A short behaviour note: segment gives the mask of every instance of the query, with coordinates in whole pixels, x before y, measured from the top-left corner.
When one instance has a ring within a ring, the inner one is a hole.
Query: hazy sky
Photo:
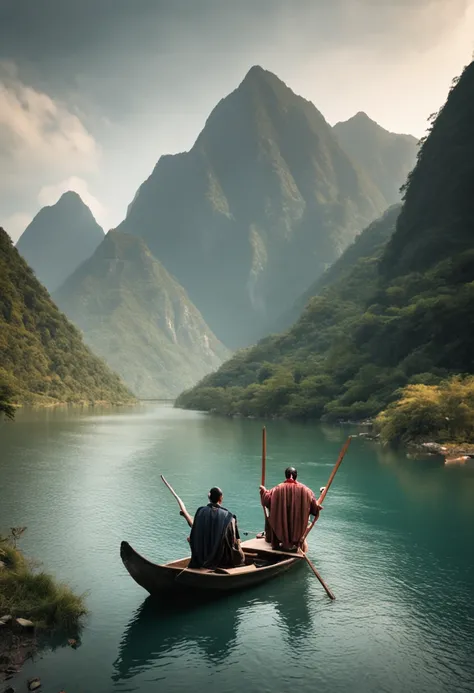
[[[390,131],[423,135],[428,116],[443,104],[452,80],[471,61],[474,48],[474,0],[215,0],[0,0],[0,223],[16,239],[41,206],[54,203],[65,189],[77,189],[106,231],[120,222],[139,185],[151,172],[160,155],[190,149],[214,105],[237,86],[254,63],[278,74],[294,91],[313,101],[332,125],[362,110]]]

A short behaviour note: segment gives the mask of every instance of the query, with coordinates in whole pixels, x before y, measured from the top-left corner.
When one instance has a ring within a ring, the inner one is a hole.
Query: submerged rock
[[[41,681],[38,676],[30,679],[28,679],[27,683],[28,689],[29,691],[33,691],[39,689],[41,686]]]

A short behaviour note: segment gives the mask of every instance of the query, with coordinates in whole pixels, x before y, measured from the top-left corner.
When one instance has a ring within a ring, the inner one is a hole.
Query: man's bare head
[[[223,497],[223,493],[220,488],[216,487],[212,487],[208,495],[210,502],[213,503],[217,504],[222,502]]]

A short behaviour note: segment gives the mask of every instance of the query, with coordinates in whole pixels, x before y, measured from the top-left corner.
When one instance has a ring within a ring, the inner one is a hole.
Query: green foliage
[[[321,293],[310,299],[306,309],[293,327],[280,335],[266,337],[254,347],[240,350],[216,372],[203,379],[196,388],[181,394],[177,401],[177,406],[221,412],[227,415],[264,416],[270,415],[296,419],[327,418],[345,418],[352,408],[362,413],[361,405],[354,406],[371,386],[372,374],[364,371],[353,381],[362,359],[354,356],[353,332],[357,333],[359,340],[371,332],[375,317],[367,314],[357,323],[361,308],[378,286],[377,259],[383,248],[383,243],[393,229],[399,211],[399,207],[393,207],[378,221],[368,227],[348,250],[349,261],[344,256],[320,279]],[[344,400],[339,401],[338,395],[346,380],[349,392]],[[372,402],[364,417],[377,408],[377,402]]]
[[[474,376],[463,378],[457,376],[441,382],[438,386],[430,386],[423,384],[409,385],[403,389],[399,399],[378,415],[375,422],[383,441],[392,444],[403,444],[414,441],[459,442],[474,442]]]
[[[471,327],[474,304],[474,252],[472,237],[473,202],[472,189],[473,170],[474,62],[466,69],[434,123],[431,133],[421,148],[417,164],[406,189],[403,209],[395,223],[397,208],[365,230],[340,259],[313,287],[317,292],[295,324],[283,334],[270,337],[238,355],[205,381],[207,410],[214,409],[224,413],[280,416],[331,420],[372,418],[396,400],[402,388],[413,387],[415,392],[424,392],[455,375],[474,373],[474,332]],[[441,420],[427,400],[425,410],[413,420],[413,431],[408,427],[408,436],[419,430],[433,431]],[[178,398],[177,406],[198,408],[200,385]],[[447,436],[469,435],[468,423],[451,428],[442,424]],[[212,387],[221,387],[219,397],[227,399],[224,409],[213,403]],[[460,404],[453,419],[462,421]],[[239,389],[230,394],[237,384]]]
[[[0,536],[0,558],[5,564],[4,568],[0,570],[0,613],[30,619],[38,626],[67,629],[76,628],[81,618],[87,613],[84,601],[84,596],[75,595],[68,586],[58,582],[47,573],[35,571],[19,549],[13,546],[9,540]]]
[[[143,398],[174,397],[183,389],[192,385],[201,377],[219,366],[230,354],[212,333],[182,287],[176,281],[151,254],[142,239],[115,231],[110,231],[96,251],[63,285],[53,296],[58,306],[83,332],[85,342],[119,374],[136,395]]]
[[[117,376],[85,346],[78,331],[55,306],[46,290],[37,280],[32,271],[13,246],[10,237],[0,228],[0,380],[7,407],[12,397],[17,403],[82,402],[106,401],[117,403],[130,401],[134,398]]]
[[[11,403],[14,395],[13,390],[9,384],[0,380],[0,414],[4,414],[8,419],[13,420],[15,412],[15,406]],[[2,369],[0,369],[0,378],[1,374]]]

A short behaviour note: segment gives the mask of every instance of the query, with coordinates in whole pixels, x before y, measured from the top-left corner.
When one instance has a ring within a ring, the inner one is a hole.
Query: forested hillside
[[[92,257],[80,266],[76,271],[53,296],[61,310],[82,330],[85,342],[118,373],[137,396],[145,399],[174,397],[183,389],[194,384],[204,375],[216,369],[231,354],[214,336],[184,290],[153,256],[142,239],[115,231],[110,231]]]
[[[471,324],[474,311],[474,240],[473,236],[474,200],[472,193],[474,174],[474,66],[472,62],[455,84],[421,148],[416,166],[407,183],[402,210],[387,246],[370,256],[358,260],[351,270],[313,299],[301,317],[287,333],[264,340],[255,348],[241,352],[193,390],[180,396],[178,405],[227,413],[275,415],[291,417],[360,418],[374,415],[395,398],[400,387],[417,383],[436,383],[453,374],[474,373],[474,334]]]
[[[38,281],[33,272],[13,246],[10,238],[4,230],[0,228],[0,403],[9,401],[45,403],[58,401],[65,402],[84,402],[105,401],[115,403],[133,401],[133,396],[117,376],[85,346],[78,331],[55,306],[46,290]]]

